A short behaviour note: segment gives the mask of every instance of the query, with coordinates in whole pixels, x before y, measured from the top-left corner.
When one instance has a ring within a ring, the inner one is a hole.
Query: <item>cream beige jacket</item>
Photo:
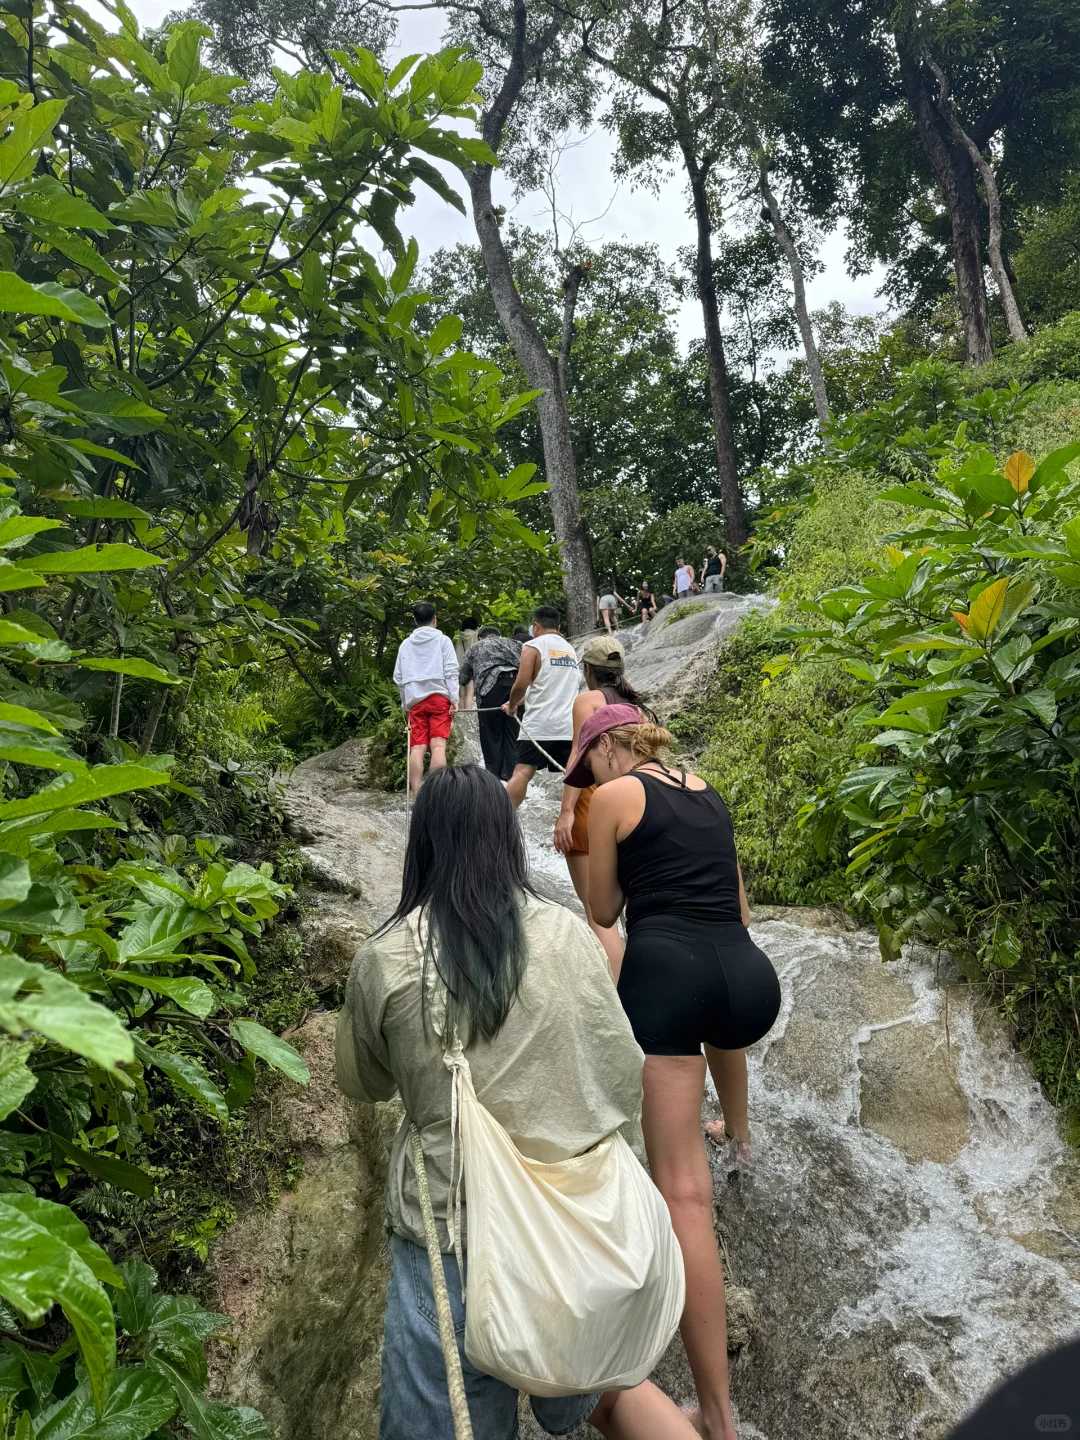
[[[541,1161],[562,1160],[585,1151],[618,1129],[640,1153],[641,1055],[621,1006],[601,947],[585,923],[560,905],[527,897],[523,904],[528,963],[518,998],[493,1042],[479,1041],[466,1047],[478,1098],[506,1130],[522,1153]],[[450,1249],[445,1220],[449,1195],[451,1081],[443,1062],[442,1030],[445,991],[428,967],[426,1023],[421,1004],[421,948],[415,924],[407,923],[360,947],[354,960],[337,1029],[337,1076],[344,1093],[364,1102],[384,1101],[400,1093],[407,1113],[393,1143],[387,1193],[388,1224],[396,1233],[421,1245],[425,1243],[413,1175],[405,1145],[410,1118],[420,1129],[442,1248]]]

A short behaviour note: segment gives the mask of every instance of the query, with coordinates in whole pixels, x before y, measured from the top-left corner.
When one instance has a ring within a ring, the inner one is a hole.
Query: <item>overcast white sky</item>
[[[559,177],[559,206],[580,223],[606,210],[602,218],[585,229],[584,238],[593,243],[611,239],[654,243],[666,259],[673,260],[679,248],[693,242],[693,223],[688,214],[685,188],[677,174],[663,183],[658,195],[623,184],[617,191],[611,175],[611,139],[599,128],[563,156]],[[843,264],[846,241],[842,230],[828,236],[819,255],[825,269],[807,283],[811,308],[821,308],[836,299],[858,314],[881,310],[884,302],[875,294],[883,279],[881,270],[852,280]],[[400,227],[417,235],[423,256],[446,244],[476,239],[470,221],[421,186],[416,202]],[[401,15],[394,55],[437,50],[442,35],[442,18],[437,11]],[[541,193],[515,200],[508,185],[500,186],[496,177],[496,198],[519,220],[546,229],[547,205]],[[156,26],[167,13],[183,6],[183,0],[128,0],[141,25]],[[686,300],[679,315],[679,327],[684,343],[700,334],[700,312],[696,300]]]

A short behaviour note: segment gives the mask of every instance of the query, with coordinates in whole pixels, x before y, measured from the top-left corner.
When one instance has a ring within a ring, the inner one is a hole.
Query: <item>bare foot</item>
[[[752,1169],[752,1154],[749,1140],[740,1140],[732,1137],[726,1144],[721,1164],[725,1172],[729,1175],[747,1172]]]
[[[723,1144],[727,1138],[725,1120],[722,1118],[706,1122],[703,1127],[706,1137],[710,1140],[719,1145]]]

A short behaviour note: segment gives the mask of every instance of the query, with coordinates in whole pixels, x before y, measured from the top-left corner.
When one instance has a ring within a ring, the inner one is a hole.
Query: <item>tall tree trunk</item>
[[[571,390],[569,368],[570,356],[575,330],[575,316],[580,287],[585,275],[585,265],[579,262],[567,268],[563,283],[563,305],[562,324],[559,349],[557,358],[558,374],[564,395],[568,397]]]
[[[769,179],[768,159],[758,138],[756,149],[759,173],[759,190],[767,209],[774,233],[787,261],[792,277],[795,313],[804,351],[815,408],[820,426],[827,424],[831,415],[824,375],[807,305],[804,269],[794,239],[781,210]]]
[[[999,293],[1010,337],[1015,341],[1027,340],[1028,336],[1016,298],[1002,244],[1002,213],[1000,195],[993,169],[978,146],[962,125],[951,100],[949,85],[943,70],[931,59],[928,64],[938,82],[940,105],[955,139],[963,145],[980,176],[987,207],[989,226],[988,245],[991,267]]]
[[[702,310],[705,346],[708,365],[710,406],[713,425],[715,454],[728,546],[739,547],[744,545],[749,535],[739,479],[728,393],[728,378],[713,270],[712,238],[712,221],[708,200],[706,178],[694,155],[685,148],[684,153],[693,201],[697,231],[696,280]]]
[[[980,226],[980,211],[974,167],[966,148],[956,139],[936,104],[935,87],[925,70],[909,34],[898,32],[895,36],[902,86],[950,218],[954,272],[969,364],[980,365],[994,358],[984,279]]]
[[[541,433],[550,502],[568,602],[568,623],[573,634],[591,630],[595,617],[595,594],[590,549],[580,512],[576,466],[568,410],[556,358],[549,351],[517,289],[492,202],[490,166],[477,166],[468,175],[474,222],[495,307],[511,345],[531,387],[541,392],[536,402]]]

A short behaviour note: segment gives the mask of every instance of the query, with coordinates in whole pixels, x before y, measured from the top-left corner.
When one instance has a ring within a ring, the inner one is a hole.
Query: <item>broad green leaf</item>
[[[124,963],[134,963],[177,953],[184,940],[194,935],[219,932],[225,928],[223,922],[205,911],[186,905],[176,905],[174,901],[171,905],[147,905],[137,908],[134,916],[118,937],[118,955]]]
[[[42,639],[41,635],[9,620],[0,620],[0,645],[34,645],[40,643]],[[48,728],[51,733],[59,733],[33,711],[25,707],[0,704],[0,720],[15,718],[3,712],[19,710],[24,715],[33,716],[35,720],[19,719],[16,723],[27,724],[40,729]],[[35,726],[34,720],[39,721]]]
[[[463,327],[463,322],[461,316],[454,314],[446,314],[439,320],[428,338],[428,348],[432,353],[437,355],[457,344],[460,339]]]
[[[82,292],[61,287],[48,282],[36,285],[27,282],[12,271],[0,271],[0,313],[47,316],[95,328],[106,328],[109,322],[107,315],[96,302]]]
[[[968,610],[966,630],[973,639],[982,642],[990,638],[997,628],[1002,618],[1009,580],[1006,576],[981,589]]]
[[[93,497],[95,498],[63,500],[56,503],[69,514],[79,518],[128,518],[150,520],[148,512],[129,502],[115,498]],[[138,469],[133,462],[121,456],[116,452],[108,452],[104,458],[111,458]],[[95,447],[95,451],[104,451],[107,447]]]
[[[116,1339],[111,1305],[101,1282],[119,1283],[120,1277],[101,1249],[91,1241],[84,1225],[66,1208],[36,1196],[0,1192],[0,1296],[33,1323],[41,1319],[58,1302],[75,1332],[93,1397],[99,1406],[104,1405],[109,1377],[115,1364]]]
[[[77,662],[80,668],[92,670],[117,673],[138,678],[149,679],[161,683],[173,685],[181,683],[179,678],[150,662],[137,658],[103,658],[82,659]]]
[[[51,1132],[50,1138],[53,1146],[67,1163],[80,1167],[88,1173],[123,1191],[148,1199],[154,1194],[155,1184],[151,1176],[137,1166],[101,1150],[89,1151],[72,1143],[55,1132]]]
[[[1029,482],[1029,491],[1033,493],[1047,483],[1058,479],[1070,463],[1080,457],[1080,442],[1073,442],[1050,453],[1038,465]]]
[[[16,515],[0,521],[0,547],[9,548],[26,543],[36,534],[55,529],[62,528],[62,521],[34,516]]]
[[[132,1038],[119,1017],[57,971],[11,954],[0,954],[0,1026],[17,1037],[33,1030],[60,1046],[82,1056],[105,1069],[114,1071],[135,1058]],[[0,927],[5,918],[0,914]]]
[[[6,908],[25,900],[30,891],[32,883],[29,867],[25,860],[6,857],[0,858],[0,915]]]
[[[952,513],[952,507],[942,499],[913,485],[899,485],[881,493],[879,498],[913,508],[928,509],[945,513]]]
[[[205,1310],[193,1296],[155,1296],[146,1330],[146,1352],[156,1357],[166,1358],[180,1367],[189,1379],[205,1384],[207,1369],[204,1348],[206,1341],[228,1328],[229,1316]]]
[[[112,1375],[104,1405],[99,1414],[89,1387],[84,1383],[37,1419],[34,1440],[144,1440],[169,1422],[178,1408],[177,1398],[167,1378],[151,1368],[142,1366],[123,1366]]]
[[[0,803],[0,821],[72,808],[127,791],[161,786],[169,783],[170,776],[145,764],[96,765],[85,775],[71,782],[47,788],[25,798]]]
[[[156,1273],[150,1265],[139,1259],[133,1258],[123,1262],[119,1268],[124,1288],[115,1294],[114,1303],[117,1318],[127,1334],[134,1337],[142,1334],[149,1327],[154,1306],[158,1298],[156,1291],[158,1282]]]
[[[1069,555],[1076,559],[1080,559],[1080,515],[1077,515],[1066,523],[1062,528],[1062,533]]]
[[[200,980],[185,977],[169,978],[144,975],[138,972],[118,970],[111,970],[106,973],[109,979],[162,996],[172,1001],[178,1007],[204,1020],[213,1012],[217,1005],[213,991]]]
[[[295,1049],[282,1039],[254,1021],[238,1019],[232,1022],[230,1029],[234,1039],[245,1049],[301,1085],[307,1085],[310,1080],[310,1072],[305,1062]]]
[[[27,735],[0,727],[0,759],[9,763],[30,766],[70,774],[83,774],[89,768],[86,761],[71,752],[64,741],[55,738],[38,735]]]
[[[37,1078],[26,1063],[34,1048],[33,1043],[26,1041],[13,1042],[5,1041],[0,1047],[0,1120],[6,1119],[34,1089],[37,1083]]]
[[[73,195],[52,176],[39,176],[34,181],[33,188],[25,191],[18,198],[17,209],[22,214],[48,222],[54,225],[105,233],[115,228],[110,220],[84,197]]]
[[[130,545],[120,543],[88,546],[27,557],[20,563],[39,574],[68,574],[101,573],[135,570],[166,564],[164,559]]]
[[[1008,458],[1003,469],[1004,476],[1016,494],[1021,495],[1028,491],[1030,481],[1036,470],[1035,460],[1026,451],[1015,451]]]
[[[200,50],[203,37],[209,33],[205,27],[193,20],[172,25],[166,46],[167,68],[170,79],[182,90],[186,90],[198,77],[200,69]]]
[[[41,587],[46,583],[39,575],[20,564],[13,564],[5,560],[0,560],[0,592],[6,592]]]
[[[1012,505],[1017,497],[1014,488],[1006,477],[996,472],[986,472],[974,476],[971,483],[976,494],[989,505],[1003,507]]]
[[[103,417],[108,420],[113,428],[127,430],[132,428],[126,422],[140,422],[133,433],[138,433],[156,427],[166,418],[163,412],[123,390],[115,389],[75,389],[62,392],[61,398],[65,406],[89,415]]]
[[[228,1119],[229,1112],[223,1094],[214,1083],[203,1065],[190,1057],[166,1050],[160,1046],[153,1047],[137,1037],[135,1043],[136,1053],[144,1065],[152,1065],[162,1072],[177,1090],[195,1100],[215,1118],[223,1123]]]
[[[17,113],[8,135],[0,145],[0,191],[31,174],[35,164],[37,154],[48,141],[67,103],[65,98],[40,102]]]

